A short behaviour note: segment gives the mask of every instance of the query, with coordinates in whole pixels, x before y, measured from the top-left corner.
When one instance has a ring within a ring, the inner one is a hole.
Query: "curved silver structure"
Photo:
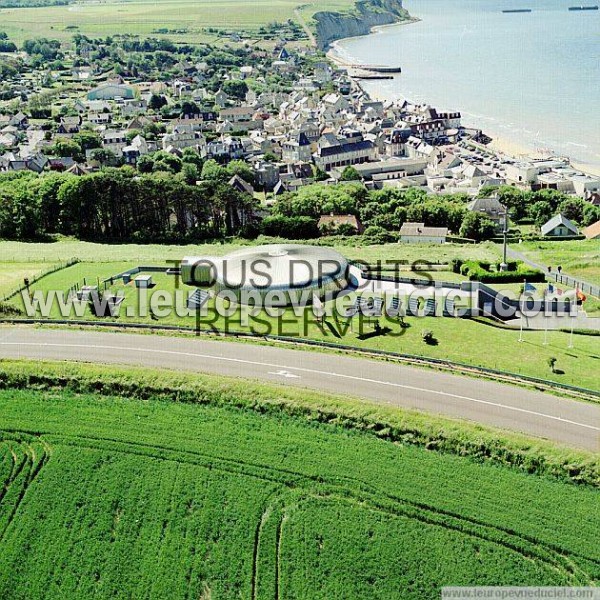
[[[245,303],[261,301],[264,305],[289,305],[302,295],[309,294],[310,299],[314,293],[320,297],[330,292],[335,292],[347,288],[348,262],[342,255],[330,248],[292,244],[274,244],[269,245],[245,248],[231,253],[221,258],[185,258],[181,265],[181,272],[184,283],[201,287],[212,287],[215,293],[227,292],[229,296],[234,295],[238,302]]]

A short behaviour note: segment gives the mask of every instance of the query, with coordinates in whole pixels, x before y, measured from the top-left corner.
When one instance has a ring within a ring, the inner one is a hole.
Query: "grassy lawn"
[[[50,243],[33,243],[6,241],[0,241],[0,253],[4,262],[45,261],[61,262],[75,257],[85,262],[99,262],[132,261],[138,264],[149,261],[156,264],[168,259],[180,259],[184,256],[222,255],[240,248],[244,244],[240,243],[181,245],[102,244],[69,240]],[[390,244],[365,246],[349,244],[334,246],[334,248],[348,258],[373,263],[379,260],[404,260],[408,263],[429,261],[433,263],[446,263],[455,258],[496,261],[500,258],[499,247],[492,243],[476,244],[450,244],[438,245],[416,244]],[[271,243],[260,239],[256,243]]]
[[[352,330],[347,319],[330,317],[325,325],[317,324],[310,310],[297,316],[289,308],[280,319],[262,312],[242,323],[240,311],[236,310],[229,319],[222,316],[223,302],[210,299],[207,314],[200,319],[200,328],[205,330],[252,331],[261,335],[270,333],[290,337],[307,338],[369,349],[378,349],[443,359],[522,374],[593,389],[599,389],[597,374],[600,358],[598,337],[579,335],[575,337],[574,348],[569,348],[569,333],[548,332],[548,344],[544,346],[544,332],[525,331],[523,343],[518,343],[519,331],[501,329],[470,320],[435,317],[422,318],[406,317],[407,327],[403,328],[395,321],[381,322],[382,327],[389,327],[390,331],[381,335],[375,335],[373,325],[365,322],[361,326],[357,318],[353,319]],[[160,273],[152,276],[157,287],[140,296],[133,283],[125,285],[120,281],[110,287],[111,292],[125,295],[119,319],[134,322],[192,327],[196,325],[195,316],[178,316],[174,310],[163,316],[156,301],[161,291],[175,295],[175,277]],[[32,291],[67,290],[76,283],[91,285],[117,274],[132,266],[129,261],[108,263],[80,263],[45,277],[32,287]],[[422,339],[423,330],[431,330],[438,342],[434,345],[425,344]],[[190,288],[182,286],[180,305],[184,310]],[[563,373],[552,373],[547,363],[549,357],[557,358],[556,367]],[[50,316],[58,319],[61,315],[59,308],[55,303]],[[141,315],[140,305],[154,308]],[[85,306],[83,318],[94,318]],[[12,301],[17,305],[23,306],[20,297]]]
[[[600,285],[600,240],[578,240],[574,241],[548,242],[525,242],[514,247],[530,259],[543,265],[548,265],[554,268],[561,264],[564,273],[596,285]]]
[[[209,27],[224,28],[228,30],[254,32],[261,26],[274,22],[284,22],[290,19],[298,20],[294,10],[304,4],[303,15],[308,21],[317,10],[350,10],[354,5],[354,0],[328,0],[323,3],[305,5],[301,0],[163,0],[156,2],[149,0],[138,0],[127,2],[109,0],[100,3],[85,0],[66,6],[36,8],[0,9],[2,28],[13,41],[20,43],[25,39],[41,36],[69,41],[74,33],[95,37],[111,35],[116,32],[146,37],[150,36],[167,37],[177,42],[194,43],[210,43],[218,40],[217,36],[206,33],[204,29]],[[161,28],[176,30],[186,29],[186,33],[163,35],[152,32]]]
[[[0,298],[18,288],[23,282],[24,278],[32,278],[53,267],[55,263],[39,262],[6,262],[2,261],[0,264]]]
[[[189,376],[172,387],[174,391],[140,400],[124,391],[117,397],[63,389],[75,366],[54,366],[64,386],[33,390],[3,389],[0,393],[0,479],[4,492],[0,513],[4,549],[0,555],[0,596],[17,600],[37,597],[82,599],[91,597],[204,598],[310,598],[435,599],[443,585],[595,585],[600,579],[598,493],[592,486],[576,485],[459,455],[427,450],[421,446],[388,441],[382,434],[352,428],[351,418],[334,419],[331,424],[315,421],[318,407],[328,404],[369,423],[385,414],[414,438],[423,427],[432,431],[442,426],[442,420],[327,396],[219,378]],[[550,457],[570,465],[591,459],[540,442],[529,443],[496,438],[497,449],[509,447],[541,466]],[[98,389],[110,390],[110,382],[165,384],[181,376],[158,371],[113,369],[98,378]],[[467,424],[460,450],[467,448],[467,435],[485,448],[494,443],[491,433]],[[460,436],[460,425],[446,420],[448,431]],[[203,403],[180,401],[184,393]],[[99,374],[99,367],[78,368]]]

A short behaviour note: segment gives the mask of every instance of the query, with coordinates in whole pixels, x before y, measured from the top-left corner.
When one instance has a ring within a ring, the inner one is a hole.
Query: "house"
[[[257,185],[267,191],[272,191],[280,180],[280,174],[278,166],[272,163],[264,161],[255,163],[254,168],[255,180]]]
[[[88,122],[94,125],[104,125],[112,123],[112,114],[108,112],[89,112],[87,116],[87,122]]]
[[[12,116],[8,124],[14,126],[22,130],[26,130],[29,124],[28,117],[22,112],[20,111],[13,116]]]
[[[102,144],[103,148],[111,151],[118,157],[122,156],[122,151],[128,144],[128,143],[125,131],[117,130],[108,130],[104,132]]]
[[[126,145],[122,150],[123,158],[127,164],[136,164],[139,157],[149,153],[149,148],[145,139],[138,134],[127,147]]]
[[[52,171],[61,172],[68,170],[74,167],[76,163],[72,157],[62,157],[58,158],[49,158],[47,165],[48,169]]]
[[[305,133],[301,132],[292,136],[287,140],[282,143],[282,160],[287,163],[298,162],[310,162],[312,157],[311,143]]]
[[[412,222],[405,222],[400,229],[400,241],[408,243],[434,243],[438,244],[445,243],[448,235],[448,227],[429,227],[424,225],[424,223]]]
[[[467,210],[474,212],[478,212],[485,215],[499,227],[502,220],[506,212],[506,208],[500,202],[497,196],[492,196],[485,198],[478,198],[474,200],[467,205]]]
[[[76,163],[65,172],[78,176],[82,176],[87,175],[91,172],[88,169],[82,166],[77,163]]]
[[[57,133],[64,134],[74,134],[79,132],[82,121],[81,116],[65,116],[60,118],[60,123],[57,129]]]
[[[254,107],[248,106],[241,106],[239,107],[227,108],[220,111],[219,115],[220,121],[229,121],[232,123],[236,123],[248,121],[252,120],[255,111]]]
[[[202,157],[212,158],[219,160],[230,160],[243,158],[244,154],[244,148],[242,143],[238,138],[226,137],[225,138],[212,141],[208,143],[201,153]]]
[[[120,84],[107,82],[100,85],[96,88],[87,93],[87,100],[115,100],[116,98],[129,99],[133,99],[135,95],[133,88],[131,86]]]
[[[338,137],[332,134],[326,134],[319,139],[317,151],[313,156],[315,164],[321,169],[325,171],[329,171],[335,167],[343,167],[362,163],[375,160],[376,156],[376,147],[372,141],[364,140],[362,135],[350,135],[346,137]]]
[[[163,149],[170,147],[181,149],[189,147],[195,147],[204,148],[206,144],[206,138],[199,132],[173,131],[173,132],[164,136],[162,140],[162,145]]]
[[[239,192],[248,194],[254,196],[254,189],[252,185],[246,181],[236,174],[229,180],[228,185],[234,189]]]
[[[585,235],[586,239],[600,239],[600,220],[587,227],[581,232]]]
[[[577,227],[568,219],[561,214],[556,215],[543,225],[541,227],[541,233],[545,236],[565,237],[572,236],[577,236],[579,233]]]
[[[215,104],[221,108],[225,108],[229,99],[229,96],[221,89],[219,89],[215,94],[214,101],[215,99]]]
[[[357,234],[363,233],[364,228],[360,220],[355,215],[324,215],[319,218],[318,225],[319,230],[325,233],[337,233],[341,230],[344,232],[351,231]]]

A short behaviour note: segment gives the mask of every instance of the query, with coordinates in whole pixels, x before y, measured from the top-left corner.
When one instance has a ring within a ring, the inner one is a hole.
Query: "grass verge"
[[[57,389],[78,393],[90,393],[144,400],[158,400],[197,404],[234,407],[264,414],[291,416],[315,423],[324,423],[352,430],[366,432],[384,440],[466,457],[476,461],[508,466],[523,472],[547,476],[574,483],[600,487],[600,458],[597,454],[561,447],[547,442],[472,424],[426,415],[413,411],[378,406],[355,399],[242,381],[217,376],[181,374],[159,369],[108,367],[64,363],[4,360],[0,364],[0,389],[50,390]]]

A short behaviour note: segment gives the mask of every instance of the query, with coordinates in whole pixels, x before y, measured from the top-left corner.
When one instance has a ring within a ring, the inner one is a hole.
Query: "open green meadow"
[[[54,267],[56,263],[18,261],[20,262],[8,262],[0,261],[0,299],[22,285],[24,278],[32,278],[38,276]]]
[[[176,42],[191,43],[213,43],[219,40],[218,36],[207,32],[206,28],[217,28],[229,31],[254,33],[262,26],[275,22],[284,22],[290,19],[299,21],[296,10],[303,6],[302,20],[309,22],[314,13],[321,10],[348,11],[354,6],[353,0],[331,0],[307,5],[298,0],[162,0],[158,2],[147,0],[124,1],[120,0],[108,0],[101,2],[85,0],[68,5],[33,8],[0,9],[0,26],[15,43],[36,37],[45,37],[69,41],[75,32],[91,37],[110,36],[116,33],[138,35],[142,37],[167,37]],[[171,33],[156,33],[161,29],[168,29]]]
[[[103,244],[65,239],[61,241],[50,243],[34,243],[10,241],[0,241],[0,255],[5,262],[47,261],[62,262],[75,258],[83,262],[107,262],[130,261],[136,265],[144,263],[160,264],[167,260],[176,260],[186,256],[220,256],[249,244],[238,243],[174,245],[146,244]],[[417,261],[428,261],[434,263],[447,263],[452,259],[497,261],[501,257],[499,247],[493,243],[471,244],[403,244],[395,243],[379,245],[356,245],[350,241],[343,245],[336,245],[332,247],[348,258],[373,263],[379,260],[404,260],[410,263]],[[255,244],[272,243],[271,239],[259,238]]]
[[[543,265],[552,266],[555,270],[560,264],[563,268],[563,272],[592,284],[600,285],[600,239],[594,240],[585,240],[550,242],[522,242],[516,249],[533,261]]]
[[[183,598],[378,599],[435,599],[444,585],[596,585],[600,579],[598,490],[468,458],[386,440],[382,428],[362,432],[349,426],[347,417],[318,422],[316,406],[334,402],[310,393],[204,377],[196,379],[197,403],[186,403],[182,394],[187,384],[177,383],[171,401],[144,393],[142,381],[165,384],[173,376],[137,369],[130,376],[145,400],[37,385],[37,390],[4,388],[0,393],[0,537],[0,597],[27,600],[34,598]],[[125,393],[125,378],[110,373],[89,384],[106,390],[109,376]],[[75,368],[52,366],[63,387]],[[313,402],[314,409],[301,419],[299,405]],[[412,439],[417,435],[416,420],[406,412]],[[277,402],[289,402],[292,414],[274,409]]]

